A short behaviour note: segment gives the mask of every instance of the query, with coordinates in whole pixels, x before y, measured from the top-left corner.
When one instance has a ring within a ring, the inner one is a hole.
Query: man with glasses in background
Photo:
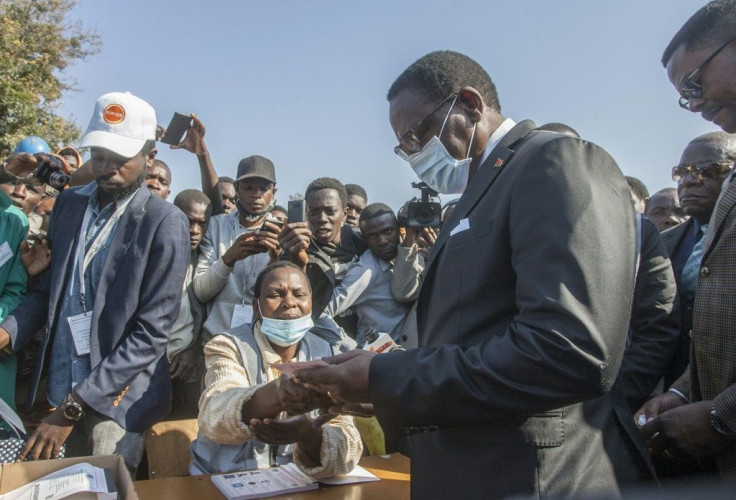
[[[691,348],[689,369],[675,382],[669,391],[645,404],[635,416],[639,422],[647,422],[641,430],[654,449],[672,453],[679,450],[715,461],[719,473],[723,478],[736,479],[736,320],[736,267],[733,262],[736,254],[736,186],[733,181],[734,144],[732,136],[708,134],[690,143],[678,167],[673,168],[673,178],[679,182],[682,206],[687,206],[694,220],[689,226],[705,232],[698,244],[692,241],[697,237],[691,233],[689,241],[693,249],[683,267],[680,278],[682,291],[693,295]],[[718,0],[709,3],[696,12],[682,27],[667,46],[662,58],[669,79],[680,95],[680,106],[720,126],[726,132],[736,134],[736,0]]]

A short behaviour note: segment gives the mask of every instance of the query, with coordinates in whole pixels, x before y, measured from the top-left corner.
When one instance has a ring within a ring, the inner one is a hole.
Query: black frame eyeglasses
[[[692,80],[696,75],[727,46],[736,39],[736,37],[733,37],[716,50],[707,58],[679,84],[680,93],[679,104],[682,109],[690,110],[690,100],[702,98],[703,92],[703,86]]]
[[[679,165],[672,168],[672,179],[676,182],[681,182],[689,175],[698,177],[702,179],[710,178],[714,178],[733,169],[735,163],[731,162],[715,162],[710,164],[700,165]]]
[[[400,137],[399,144],[394,148],[394,152],[399,156],[406,155],[411,155],[420,151],[422,147],[420,140],[415,136],[415,131],[422,126],[424,122],[428,119],[448,101],[458,96],[460,92],[456,92],[449,95],[438,104],[435,108]]]

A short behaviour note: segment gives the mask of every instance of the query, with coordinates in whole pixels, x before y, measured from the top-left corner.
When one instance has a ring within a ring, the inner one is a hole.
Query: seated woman
[[[205,387],[199,403],[199,435],[192,445],[193,460],[190,466],[190,474],[217,473],[268,467],[293,462],[306,474],[316,479],[349,472],[356,465],[362,454],[361,438],[350,416],[340,416],[317,428],[312,427],[313,416],[307,413],[316,408],[330,406],[330,400],[302,386],[273,366],[282,363],[317,359],[332,355],[329,343],[308,332],[313,324],[311,318],[312,299],[309,283],[302,270],[290,262],[280,261],[266,267],[255,280],[253,325],[246,324],[214,336],[204,348],[206,366]]]

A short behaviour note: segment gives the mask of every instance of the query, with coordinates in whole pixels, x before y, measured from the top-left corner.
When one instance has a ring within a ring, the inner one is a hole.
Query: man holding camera
[[[236,203],[237,210],[230,214],[223,214],[211,218],[207,230],[200,246],[199,257],[193,281],[193,290],[200,302],[207,304],[208,317],[204,325],[204,342],[224,331],[252,321],[253,313],[252,304],[255,281],[258,275],[269,263],[278,260],[280,251],[277,235],[281,228],[267,217],[275,202],[276,186],[275,168],[270,159],[256,155],[240,160],[235,185],[238,196]]]
[[[441,50],[418,59],[397,78],[388,93],[390,123],[399,141],[396,151],[425,182],[440,193],[464,193],[442,229],[427,262],[417,310],[419,349],[377,355],[357,350],[326,360],[331,366],[298,370],[295,376],[341,403],[371,403],[388,439],[405,436],[412,461],[412,495],[416,498],[498,498],[516,495],[540,497],[618,494],[624,485],[652,475],[644,446],[617,388],[612,389],[625,348],[635,271],[635,224],[627,184],[611,156],[593,144],[560,134],[534,131],[534,122],[503,119],[494,83],[480,65],[463,54]]]
[[[48,402],[57,409],[33,432],[18,458],[54,458],[69,437],[68,454],[120,454],[131,471],[135,470],[141,458],[146,429],[169,412],[171,389],[165,350],[178,309],[187,263],[187,222],[181,211],[141,188],[147,169],[155,157],[155,112],[148,103],[128,93],[111,93],[101,96],[80,146],[91,148],[91,163],[97,179],[85,187],[63,190],[53,212],[48,237],[54,252],[51,265],[41,276],[35,289],[0,325],[0,346],[3,356],[19,350],[29,338],[45,324],[49,326],[34,377],[34,395],[47,357],[50,376],[46,387]]]

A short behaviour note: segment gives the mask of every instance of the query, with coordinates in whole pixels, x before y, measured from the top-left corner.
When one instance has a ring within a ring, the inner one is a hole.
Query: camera
[[[57,158],[46,154],[46,159],[42,162],[41,162],[33,173],[33,176],[45,184],[59,191],[63,190],[72,177],[64,172],[62,162]]]
[[[436,198],[438,192],[433,190],[427,186],[427,183],[411,183],[412,187],[420,190],[421,194],[421,201],[411,201],[407,205],[406,215],[399,218],[399,224],[404,227],[413,227],[417,228],[436,227],[440,227],[442,209],[440,203],[432,200]]]

